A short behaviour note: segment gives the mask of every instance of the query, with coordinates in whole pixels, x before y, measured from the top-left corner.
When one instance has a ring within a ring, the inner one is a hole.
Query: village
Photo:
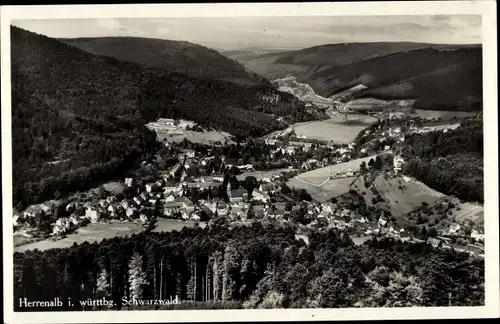
[[[357,245],[372,237],[388,237],[407,242],[427,242],[437,247],[450,248],[450,237],[464,237],[463,229],[458,225],[443,233],[422,239],[420,234],[398,226],[381,212],[369,218],[363,216],[342,199],[335,199],[320,203],[311,198],[306,191],[287,188],[286,181],[292,176],[329,165],[345,163],[356,157],[356,143],[339,146],[332,146],[272,139],[264,141],[271,146],[271,159],[277,155],[289,163],[285,169],[262,171],[260,178],[255,167],[258,163],[243,163],[242,159],[204,155],[199,150],[186,148],[179,143],[173,150],[172,143],[162,144],[176,154],[177,164],[153,177],[128,177],[122,180],[123,190],[113,193],[103,190],[93,190],[83,199],[67,202],[64,206],[43,204],[31,206],[20,215],[15,216],[15,228],[30,225],[35,228],[41,219],[52,219],[48,234],[53,240],[57,240],[90,223],[136,222],[143,230],[151,228],[158,219],[170,219],[206,225],[227,224],[232,226],[249,224],[256,221],[265,222],[292,223],[297,225],[297,237],[307,241],[307,233],[312,230],[327,230],[333,228],[346,231]],[[299,152],[308,152],[312,156],[321,151],[324,159],[310,158],[302,162],[295,159]],[[359,171],[348,170],[330,175],[331,179],[359,176]],[[395,155],[391,172],[398,175],[404,163],[404,158]],[[476,229],[468,233],[470,242],[482,242],[485,236]],[[157,167],[154,162],[144,161],[141,168],[153,170]],[[213,167],[215,161],[221,162]]]

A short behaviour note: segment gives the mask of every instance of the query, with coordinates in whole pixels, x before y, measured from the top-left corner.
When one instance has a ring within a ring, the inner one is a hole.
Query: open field
[[[364,160],[367,164],[371,158],[375,159],[377,155],[373,155],[367,157],[356,159],[346,162],[328,166],[303,173],[297,176],[298,178],[306,180],[319,184],[332,175],[338,173],[349,171],[358,172],[361,164]],[[321,181],[318,179],[322,179]]]
[[[398,217],[408,213],[417,207],[421,206],[424,201],[430,205],[447,196],[427,186],[421,182],[411,178],[398,176],[394,177],[390,176],[387,181],[383,175],[378,175],[375,179],[374,184],[377,191],[386,202],[379,202],[378,205],[385,206],[390,210],[393,216]],[[354,184],[354,188],[359,192],[364,192],[363,197],[367,205],[373,205],[372,199],[376,196],[371,189],[365,187],[364,178],[360,176]]]
[[[298,136],[304,136],[307,138],[334,142],[335,143],[345,144],[350,143],[354,140],[361,130],[374,123],[377,121],[374,117],[366,115],[354,114],[348,114],[348,118],[344,120],[344,115],[339,114],[337,115],[332,115],[332,118],[328,120],[318,121],[303,123],[292,126]]]
[[[115,181],[110,181],[103,184],[103,188],[107,191],[115,195],[122,192],[125,188],[126,187],[124,183],[123,182]]]
[[[467,202],[460,203],[457,198],[457,202],[453,201],[456,205],[456,207],[453,211],[454,216],[456,221],[461,222],[461,221],[470,220],[477,224],[482,224],[484,221],[484,206]]]
[[[477,112],[470,112],[452,111],[448,111],[428,110],[414,109],[411,115],[419,116],[423,118],[430,118],[428,119],[437,118],[435,119],[440,118],[443,120],[450,120],[454,118],[454,117],[461,118],[468,117],[472,117],[476,116]]]
[[[254,176],[257,180],[261,180],[263,178],[269,178],[269,179],[274,175],[279,175],[283,172],[286,173],[295,171],[298,169],[294,169],[285,168],[281,169],[277,169],[268,171],[251,171],[242,173],[236,176],[239,181],[243,181],[248,176]]]
[[[213,144],[217,142],[223,143],[227,142],[229,143],[233,143],[231,134],[225,133],[226,132],[212,131],[197,132],[191,131],[184,131],[181,133],[174,133],[176,134],[169,133],[165,133],[157,130],[157,136],[159,141],[178,142],[182,142],[185,138],[191,142],[205,144]]]
[[[349,186],[355,179],[355,177],[351,177],[335,179],[330,179],[330,176],[334,174],[348,171],[359,172],[360,165],[364,160],[367,164],[371,158],[375,158],[376,155],[353,160],[347,162],[328,166],[300,174],[294,178],[290,179],[286,184],[290,187],[301,189],[305,189],[316,201],[323,202],[345,193],[349,191]]]
[[[334,197],[344,194],[348,192],[350,183],[355,179],[353,176],[349,178],[344,178],[331,180],[327,180],[322,186],[308,182],[307,180],[300,180],[296,178],[290,179],[287,183],[288,186],[292,188],[302,189],[306,189],[313,199],[320,202],[324,202],[329,200]]]
[[[80,244],[86,241],[90,243],[97,242],[117,236],[125,236],[140,232],[141,228],[136,224],[132,222],[122,222],[120,223],[91,223],[84,227],[78,229],[73,233],[63,239],[55,241],[50,240],[50,239],[15,247],[15,251],[23,252],[22,251],[37,249],[43,250],[69,247],[75,243]]]
[[[182,230],[185,227],[194,227],[194,221],[189,221],[170,219],[161,218],[157,218],[156,228],[152,231],[155,232],[167,232],[175,230],[178,231]]]

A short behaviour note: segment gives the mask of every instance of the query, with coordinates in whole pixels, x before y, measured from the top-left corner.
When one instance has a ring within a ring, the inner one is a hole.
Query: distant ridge
[[[64,43],[93,54],[112,57],[122,61],[132,62],[147,67],[164,69],[173,72],[183,73],[194,77],[208,79],[215,79],[253,85],[266,83],[265,78],[247,70],[242,64],[223,55],[214,49],[185,41],[177,41],[162,39],[134,37],[88,37],[84,38],[63,38],[58,40]]]
[[[367,88],[355,94],[360,97],[372,97],[382,99],[415,99],[416,108],[442,110],[478,111],[482,109],[482,46],[477,44],[465,45],[455,45],[400,42],[373,42],[367,43],[328,44],[282,53],[273,53],[262,55],[251,54],[234,56],[248,68],[270,79],[279,79],[291,74],[295,76],[298,82],[309,84],[318,95],[329,97],[360,84],[364,84]]]

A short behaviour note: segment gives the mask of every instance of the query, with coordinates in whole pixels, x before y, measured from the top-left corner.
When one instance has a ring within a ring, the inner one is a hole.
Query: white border
[[[159,322],[220,322],[244,320],[261,321],[346,320],[373,319],[425,319],[490,317],[495,318],[500,316],[499,287],[499,253],[498,165],[497,150],[498,146],[497,111],[496,8],[495,1],[427,1],[423,2],[309,3],[225,4],[179,4],[44,6],[1,6],[2,92],[2,155],[4,279],[4,306],[6,323],[50,323]],[[25,313],[13,312],[12,253],[13,249],[12,230],[12,189],[10,91],[10,21],[16,19],[98,18],[134,18],[267,16],[331,16],[408,15],[430,15],[471,14],[482,15],[484,114],[485,158],[484,162],[486,199],[485,206],[485,245],[486,305],[482,307],[420,308],[400,309],[396,308],[332,309],[243,310],[158,311],[54,312]]]

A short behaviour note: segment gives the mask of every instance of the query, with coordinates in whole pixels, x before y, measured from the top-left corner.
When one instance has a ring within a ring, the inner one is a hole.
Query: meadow
[[[385,201],[383,202],[378,202],[377,205],[385,206],[391,213],[394,217],[399,217],[408,213],[414,209],[421,206],[424,201],[430,205],[447,196],[430,188],[421,182],[405,176],[390,176],[386,179],[382,173],[376,177],[372,185]],[[373,199],[378,195],[373,192],[371,188],[366,188],[364,178],[360,176],[353,185],[356,190],[361,193],[367,205],[373,205]]]
[[[336,179],[330,179],[330,176],[336,173],[351,171],[355,172],[359,171],[361,163],[364,161],[368,163],[370,159],[375,158],[375,156],[370,156],[368,157],[352,160],[348,162],[328,166],[300,174],[287,182],[287,186],[299,189],[306,189],[309,194],[317,201],[322,202],[328,201],[332,198],[348,192],[350,188],[350,184],[355,180],[355,177],[342,178]]]
[[[360,131],[377,121],[377,119],[371,116],[359,114],[348,114],[347,119],[345,119],[343,114],[332,115],[330,120],[317,121],[299,124],[292,126],[297,136],[305,136],[306,138],[327,141],[340,144],[347,144],[353,142]]]
[[[44,250],[56,248],[63,248],[72,246],[75,243],[80,244],[86,241],[90,243],[97,242],[117,236],[124,236],[141,232],[141,227],[132,222],[118,222],[116,223],[91,223],[83,227],[78,229],[73,233],[70,234],[65,238],[55,241],[48,239],[15,247],[15,251],[22,251],[38,249],[39,250]]]

